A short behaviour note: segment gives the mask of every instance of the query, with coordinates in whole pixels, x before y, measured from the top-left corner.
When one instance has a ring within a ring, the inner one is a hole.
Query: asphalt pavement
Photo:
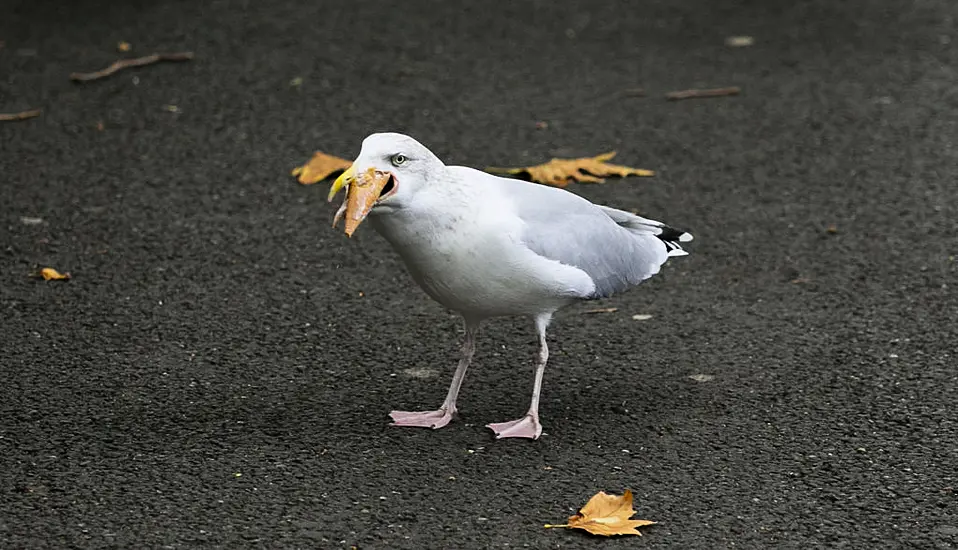
[[[55,2],[8,0],[0,5],[0,113],[42,108],[42,116],[0,126],[0,548],[443,548],[958,548],[958,5],[947,0],[894,1],[402,2],[212,1]],[[461,419],[438,431],[388,427],[388,411],[438,406],[453,371],[461,330],[458,319],[422,294],[385,241],[365,226],[351,239],[329,226],[336,206],[324,202],[328,184],[299,185],[288,173],[318,149],[353,159],[364,136],[377,131],[408,132],[451,164],[514,166],[616,150],[616,162],[657,171],[655,176],[568,187],[591,200],[640,213],[692,231],[691,256],[673,259],[659,275],[625,295],[564,310],[553,323],[541,409],[545,433],[539,441],[495,440],[484,424],[518,417],[528,405],[536,338],[529,321],[507,318],[486,325],[460,398]],[[637,517],[657,521],[641,538],[606,539],[542,525],[560,523],[600,490],[619,493],[634,492]],[[98,81],[71,83],[69,73],[103,69],[120,56],[192,50],[194,60],[125,70]],[[740,86],[737,96],[667,102],[670,90]],[[70,281],[44,281],[31,275],[44,266],[71,273]],[[753,36],[751,47],[726,46],[730,36]]]

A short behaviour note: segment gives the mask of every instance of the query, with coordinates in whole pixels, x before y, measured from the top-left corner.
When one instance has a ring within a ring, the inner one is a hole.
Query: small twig
[[[724,87],[726,88],[702,89],[691,89],[687,90],[670,92],[664,95],[669,100],[680,100],[694,98],[703,98],[736,95],[742,90],[738,87]]]
[[[89,81],[107,77],[120,70],[133,67],[138,67],[152,64],[163,61],[185,61],[193,59],[194,55],[192,52],[180,52],[167,54],[155,53],[148,56],[137,58],[117,60],[107,68],[91,73],[79,73],[75,72],[70,75],[70,79],[76,81]]]
[[[645,97],[646,95],[644,88],[630,88],[628,89],[624,89],[621,93],[623,97]]]
[[[8,114],[4,113],[0,113],[0,121],[16,121],[23,120],[40,116],[43,110],[39,109],[33,109],[16,113],[12,113]]]
[[[618,308],[614,307],[610,307],[608,308],[604,308],[592,309],[583,311],[584,314],[612,313],[618,311]]]

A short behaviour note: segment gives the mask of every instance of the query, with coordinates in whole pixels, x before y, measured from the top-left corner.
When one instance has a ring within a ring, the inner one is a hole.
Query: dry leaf
[[[63,274],[52,268],[44,268],[40,270],[40,275],[45,281],[54,280],[67,280],[71,278],[71,275],[68,273]]]
[[[117,50],[122,53],[128,52],[131,51],[132,47],[130,43],[125,41],[121,41],[117,43]]]
[[[341,173],[351,166],[352,162],[338,157],[320,152],[316,152],[307,164],[293,169],[291,173],[294,176],[298,176],[299,183],[307,185],[316,183],[334,175]]]
[[[487,167],[486,171],[494,173],[502,173],[514,175],[536,182],[560,187],[564,187],[574,181],[596,183],[604,183],[604,177],[611,176],[625,177],[630,176],[655,176],[653,171],[605,163],[615,156],[617,152],[613,151],[594,157],[571,159],[564,159],[554,158],[546,163],[530,167],[508,168]]]
[[[628,519],[636,513],[632,507],[633,499],[631,491],[627,489],[622,496],[611,495],[601,491],[592,497],[584,507],[580,509],[579,513],[569,517],[567,525],[544,525],[548,528],[564,527],[582,529],[592,534],[605,536],[620,535],[642,535],[636,528],[657,523],[653,521]]]

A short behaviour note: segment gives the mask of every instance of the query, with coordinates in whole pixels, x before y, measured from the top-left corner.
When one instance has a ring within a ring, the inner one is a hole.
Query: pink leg
[[[526,415],[516,420],[506,422],[489,424],[486,426],[494,431],[497,439],[512,437],[536,439],[540,437],[542,430],[539,420],[538,409],[541,387],[544,371],[548,358],[548,349],[545,336],[545,331],[551,319],[550,315],[536,317],[536,324],[539,341],[539,351],[536,365],[535,380],[530,407]]]
[[[462,347],[462,354],[445,400],[440,408],[434,411],[392,411],[389,416],[393,419],[392,426],[422,427],[437,429],[443,427],[449,423],[457,411],[456,406],[457,397],[467,369],[471,361],[475,351],[479,325],[478,321],[473,321],[466,319],[465,335]]]

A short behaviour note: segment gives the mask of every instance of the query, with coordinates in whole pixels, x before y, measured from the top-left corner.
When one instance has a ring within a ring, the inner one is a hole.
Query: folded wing
[[[669,256],[687,255],[680,243],[692,240],[691,235],[656,221],[643,218],[627,212],[594,204],[565,190],[514,180],[498,178],[505,191],[515,200],[517,212],[523,223],[522,241],[532,251],[542,256],[580,269],[591,277],[595,285],[595,294],[582,298],[603,298],[624,291],[657,273]]]

